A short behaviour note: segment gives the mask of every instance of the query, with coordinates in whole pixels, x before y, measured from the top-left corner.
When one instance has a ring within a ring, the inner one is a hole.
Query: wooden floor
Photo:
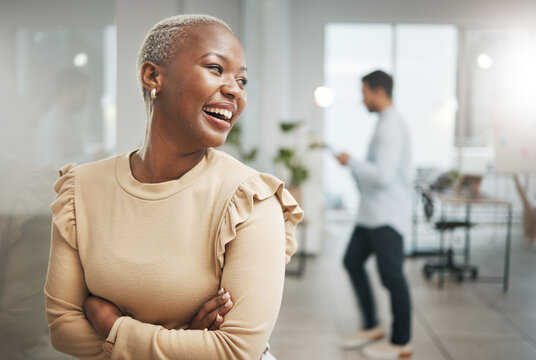
[[[515,226],[513,232],[512,257],[510,289],[506,294],[502,294],[502,285],[468,282],[459,284],[452,280],[447,281],[443,289],[437,289],[437,279],[425,280],[421,271],[425,258],[406,259],[405,270],[410,286],[413,306],[412,325],[412,340],[415,351],[413,360],[536,360],[536,248],[529,245],[521,235],[519,227]],[[359,350],[343,351],[338,344],[342,336],[358,329],[360,322],[355,299],[346,274],[342,266],[342,258],[352,227],[351,222],[327,223],[324,246],[321,253],[308,261],[304,276],[300,278],[287,277],[283,302],[278,322],[270,341],[273,353],[279,360],[320,359],[362,359]],[[478,227],[472,230],[471,261],[478,265],[482,275],[502,275],[504,250],[504,227],[487,225]],[[382,287],[376,272],[374,260],[370,259],[367,267],[372,277],[383,327],[388,331],[391,320],[387,293]]]

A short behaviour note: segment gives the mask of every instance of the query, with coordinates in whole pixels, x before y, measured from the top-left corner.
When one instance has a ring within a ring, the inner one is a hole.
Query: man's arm
[[[401,158],[404,149],[403,148],[407,135],[404,128],[399,123],[389,119],[389,122],[384,122],[379,125],[377,137],[374,152],[375,158],[374,162],[368,161],[360,161],[349,157],[346,161],[352,172],[352,173],[359,183],[379,187],[383,187],[389,184],[394,179],[398,164]]]

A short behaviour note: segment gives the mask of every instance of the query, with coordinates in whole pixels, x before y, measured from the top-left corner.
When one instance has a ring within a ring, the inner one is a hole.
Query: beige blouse
[[[259,173],[220,151],[209,149],[204,159],[179,179],[155,184],[140,183],[131,175],[129,153],[80,166],[68,165],[60,170],[60,178],[55,185],[57,196],[51,207],[53,213],[52,246],[45,290],[47,313],[52,345],[58,350],[83,359],[126,359],[259,359],[277,319],[283,290],[284,267],[296,249],[294,230],[304,214],[280,180],[268,174]],[[222,287],[230,291],[235,305],[217,331],[187,329],[188,325],[201,306]],[[99,338],[85,317],[82,306],[89,293],[115,303],[125,315],[116,321],[107,339]]]

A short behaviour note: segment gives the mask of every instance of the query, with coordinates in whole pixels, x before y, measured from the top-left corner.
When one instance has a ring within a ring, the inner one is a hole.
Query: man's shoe
[[[381,340],[385,335],[383,331],[381,330],[380,325],[371,329],[364,330],[358,331],[347,336],[341,341],[341,347],[346,349],[357,348],[375,341]]]
[[[406,359],[412,358],[413,350],[411,344],[401,345],[397,345],[393,344],[389,341],[385,341],[378,343],[369,345],[364,348],[362,352],[367,359],[376,360]]]

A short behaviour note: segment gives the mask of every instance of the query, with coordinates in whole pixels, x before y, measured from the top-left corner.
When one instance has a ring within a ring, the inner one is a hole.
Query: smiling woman
[[[246,93],[244,88],[246,81],[246,69],[244,52],[240,43],[227,26],[211,18],[203,17],[207,21],[202,24],[191,24],[182,31],[177,31],[176,37],[179,45],[166,51],[171,57],[158,63],[158,56],[152,56],[153,51],[141,51],[138,63],[140,70],[140,81],[145,95],[154,89],[156,98],[147,102],[150,119],[149,130],[156,130],[151,126],[155,121],[164,122],[163,127],[168,135],[172,135],[172,141],[179,144],[190,152],[204,151],[206,147],[217,147],[223,144],[231,127],[246,105]],[[156,27],[157,31],[169,31],[169,25],[167,21]],[[159,37],[149,35],[144,44],[148,44]],[[220,112],[231,116],[224,119],[219,116]],[[203,31],[194,31],[202,26]],[[152,46],[146,45],[150,50]]]
[[[281,181],[271,175],[259,173],[227,155],[211,148],[222,145],[246,104],[247,72],[243,47],[226,24],[219,19],[203,15],[187,15],[165,19],[150,30],[139,52],[138,64],[139,82],[147,108],[148,122],[145,142],[141,148],[104,160],[79,166],[70,163],[60,170],[61,176],[55,186],[57,197],[51,208],[54,214],[51,257],[45,290],[48,318],[52,344],[59,350],[83,359],[232,359],[257,359],[270,357],[266,344],[276,321],[283,291],[284,267],[296,249],[294,229],[304,214]]]

